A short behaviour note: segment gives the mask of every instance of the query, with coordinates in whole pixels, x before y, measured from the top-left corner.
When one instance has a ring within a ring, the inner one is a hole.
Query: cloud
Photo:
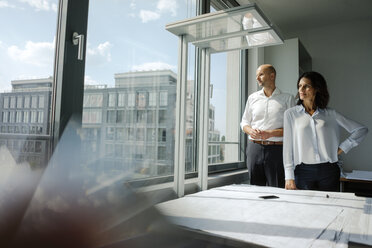
[[[7,2],[9,1],[1,0],[0,1],[0,8],[15,8],[15,5],[12,5]]]
[[[89,44],[88,43],[87,54],[87,62],[97,65],[112,61],[111,60],[111,48],[113,45],[108,41],[105,42],[100,44],[96,47],[92,48],[91,49]]]
[[[151,21],[156,20],[160,18],[160,14],[152,11],[145,10],[141,10],[139,15],[143,23],[145,23]]]
[[[34,8],[35,8],[36,11],[52,11],[57,12],[57,4],[52,2],[56,2],[55,1],[47,0],[19,0],[20,2],[25,3],[29,5]]]
[[[141,19],[143,23],[156,20],[160,18],[162,14],[165,14],[170,12],[172,16],[176,16],[177,14],[178,5],[176,0],[159,0],[157,3],[156,9],[155,11],[145,10],[140,10],[139,16]]]
[[[143,71],[160,70],[174,70],[178,67],[162,62],[158,61],[159,62],[153,62],[145,63],[140,65],[136,65],[132,66],[131,70],[134,71]]]
[[[10,59],[14,61],[33,65],[42,67],[43,66],[49,66],[53,64],[54,50],[55,42],[37,42],[27,41],[25,46],[23,49],[16,46],[15,45],[8,47],[7,52]]]
[[[87,85],[98,85],[99,83],[90,76],[89,75],[85,75],[84,84]]]
[[[157,4],[157,9],[161,12],[169,12],[173,15],[171,16],[176,16],[177,14],[178,5],[176,0],[159,0],[159,2]]]

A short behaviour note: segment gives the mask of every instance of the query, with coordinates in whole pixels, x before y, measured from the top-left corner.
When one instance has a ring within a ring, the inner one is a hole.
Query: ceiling
[[[272,22],[276,25],[284,36],[284,38],[290,38],[290,36],[301,30],[309,29],[341,23],[365,19],[372,19],[372,0],[236,0],[241,5],[252,3],[256,3],[270,20]]]

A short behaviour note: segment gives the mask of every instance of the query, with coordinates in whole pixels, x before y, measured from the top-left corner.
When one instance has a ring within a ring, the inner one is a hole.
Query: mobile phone
[[[259,196],[259,198],[266,199],[273,199],[280,198],[278,196],[274,195],[265,195],[263,196]]]

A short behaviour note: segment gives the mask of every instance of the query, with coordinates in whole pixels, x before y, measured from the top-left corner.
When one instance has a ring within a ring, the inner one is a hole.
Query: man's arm
[[[247,134],[253,139],[261,139],[260,130],[251,128],[252,127],[248,125],[244,125],[246,126],[243,126],[243,131]]]
[[[283,128],[278,128],[280,129],[266,130],[260,130],[261,139],[264,140],[265,140],[272,137],[282,137],[283,135]]]

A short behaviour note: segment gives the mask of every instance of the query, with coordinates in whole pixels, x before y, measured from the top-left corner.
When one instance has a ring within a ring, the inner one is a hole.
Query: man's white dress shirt
[[[302,163],[309,164],[327,163],[328,162],[333,163],[338,161],[338,148],[340,148],[346,153],[361,142],[368,133],[368,128],[356,122],[345,117],[331,108],[321,109],[317,109],[312,116],[306,112],[302,105],[298,105],[285,111],[284,116],[283,162],[285,170],[285,180],[294,179],[294,172],[295,166]],[[340,143],[340,126],[351,134],[346,140]]]
[[[283,128],[283,119],[284,111],[289,108],[295,105],[293,96],[286,93],[282,93],[277,87],[269,98],[266,96],[263,89],[252,94],[248,98],[243,116],[240,125],[242,130],[247,125],[254,129],[267,130],[271,130],[276,129]],[[284,137],[272,137],[266,140],[273,141],[282,141]],[[250,135],[248,139],[252,139]]]

